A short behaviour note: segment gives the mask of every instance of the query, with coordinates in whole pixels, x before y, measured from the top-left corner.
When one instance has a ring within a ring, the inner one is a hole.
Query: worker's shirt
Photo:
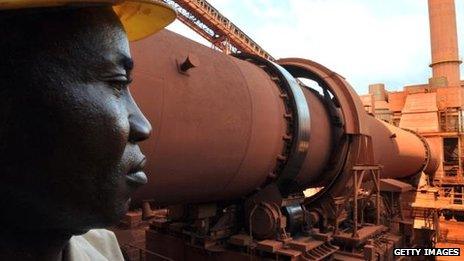
[[[70,240],[66,250],[64,252],[64,260],[69,261],[122,261],[124,260],[117,240],[113,232],[103,229],[95,229],[79,236],[73,236]]]

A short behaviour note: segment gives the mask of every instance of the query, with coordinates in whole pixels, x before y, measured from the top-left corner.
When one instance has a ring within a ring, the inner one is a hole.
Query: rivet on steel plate
[[[189,54],[184,61],[179,67],[182,72],[186,72],[190,69],[198,67],[200,64],[199,60],[197,56],[193,54]]]

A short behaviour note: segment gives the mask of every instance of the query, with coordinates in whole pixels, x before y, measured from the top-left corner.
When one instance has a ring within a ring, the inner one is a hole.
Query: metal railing
[[[178,19],[212,44],[212,45],[228,54],[233,53],[240,53],[242,52],[254,54],[269,60],[274,61],[275,59],[267,52],[221,13],[205,0],[164,0],[162,1],[176,9],[179,15]]]

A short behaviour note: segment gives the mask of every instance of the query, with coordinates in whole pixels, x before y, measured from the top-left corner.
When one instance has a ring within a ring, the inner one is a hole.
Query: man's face
[[[127,210],[132,191],[147,181],[142,171],[145,159],[136,143],[148,138],[151,131],[151,126],[137,107],[128,89],[133,65],[130,55],[127,38],[116,17],[109,8],[96,8],[72,13],[75,17],[57,26],[55,19],[45,19],[38,28],[45,39],[24,52],[34,52],[31,62],[24,61],[30,74],[21,77],[29,77],[34,80],[12,79],[18,83],[2,109],[5,113],[3,119],[4,129],[0,131],[0,138],[8,140],[0,150],[0,162],[3,166],[4,181],[0,188],[1,204],[16,207],[18,217],[17,222],[22,222],[21,226],[48,229],[82,231],[91,228],[107,226],[119,220]],[[57,34],[51,39],[47,39],[47,34]],[[59,14],[56,20],[64,19]]]

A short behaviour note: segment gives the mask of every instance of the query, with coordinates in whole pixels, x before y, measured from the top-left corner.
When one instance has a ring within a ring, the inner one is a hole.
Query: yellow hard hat
[[[142,39],[159,31],[176,19],[176,11],[169,6],[157,0],[0,0],[0,10],[5,10],[47,7],[72,6],[82,6],[103,4],[104,5],[112,5],[115,12],[120,19],[126,31],[130,41],[134,41]]]

